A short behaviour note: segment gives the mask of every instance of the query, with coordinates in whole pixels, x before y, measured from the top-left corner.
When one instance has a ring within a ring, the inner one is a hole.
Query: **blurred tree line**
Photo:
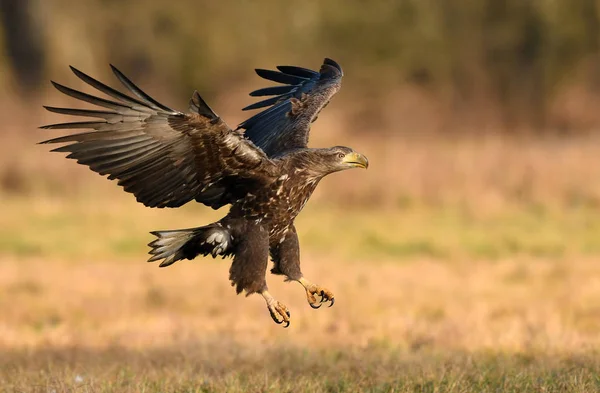
[[[196,88],[208,96],[227,92],[253,76],[248,69],[286,63],[315,67],[325,55],[338,60],[352,80],[348,97],[360,101],[370,110],[377,110],[391,90],[409,87],[426,91],[430,96],[450,104],[452,111],[460,114],[492,107],[503,125],[526,124],[542,130],[551,119],[555,98],[574,86],[579,86],[585,97],[597,97],[600,87],[600,5],[598,0],[405,0],[389,1],[343,0],[289,2],[276,0],[240,1],[180,0],[167,2],[156,0],[0,0],[0,54],[0,87],[12,86],[25,95],[35,94],[51,75],[53,79],[66,78],[67,64],[73,64],[91,73],[106,75],[106,62],[116,64],[138,80],[146,78],[159,86],[169,86],[173,93],[186,95]]]

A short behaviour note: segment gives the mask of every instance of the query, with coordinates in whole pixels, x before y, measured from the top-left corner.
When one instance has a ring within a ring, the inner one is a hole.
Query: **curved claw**
[[[272,317],[272,318],[276,324],[280,324],[279,325],[283,323],[285,321],[281,320],[281,321],[277,319],[273,314]]]
[[[334,297],[330,297],[330,295],[326,293],[322,290],[320,293],[321,299],[320,303],[330,302],[330,305],[327,307],[331,307],[333,306],[335,302],[335,298]]]
[[[333,306],[334,302],[334,295],[328,290],[317,285],[312,284],[305,282],[302,284],[305,286],[307,295],[308,302],[311,308],[315,309],[319,309],[323,303],[330,302],[329,307]],[[316,300],[318,295],[321,299]]]
[[[287,328],[290,324],[290,319],[291,315],[289,311],[286,306],[272,298],[269,298],[267,305],[271,317],[276,324],[280,325],[285,323],[284,328]]]

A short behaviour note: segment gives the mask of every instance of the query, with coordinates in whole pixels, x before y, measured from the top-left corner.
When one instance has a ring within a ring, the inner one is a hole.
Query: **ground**
[[[600,392],[600,316],[600,182],[600,158],[597,138],[510,139],[491,135],[458,139],[389,137],[380,145],[372,137],[342,136],[326,116],[319,120],[320,131],[311,136],[314,147],[347,143],[370,158],[369,171],[349,171],[326,178],[297,220],[306,277],[332,290],[336,297],[335,307],[312,310],[299,283],[284,283],[281,277],[268,276],[270,291],[292,311],[292,324],[287,330],[273,323],[260,296],[236,296],[228,281],[229,261],[209,258],[179,262],[165,269],[146,263],[150,231],[198,226],[216,220],[225,213],[194,205],[172,210],[146,209],[113,184],[33,142],[49,138],[47,133],[29,134],[36,126],[56,119],[40,119],[7,135],[0,146],[0,391],[14,392],[358,392]]]
[[[70,198],[3,195],[0,231],[0,391],[155,392],[277,392],[317,391],[336,392],[498,392],[587,392],[600,390],[600,363],[598,359],[600,294],[600,226],[594,219],[594,208],[579,207],[568,211],[535,207],[479,213],[463,209],[410,206],[371,209],[364,207],[341,208],[320,203],[308,207],[298,220],[304,271],[308,278],[331,289],[337,297],[334,308],[310,309],[301,286],[269,275],[270,291],[290,308],[293,322],[288,330],[273,324],[260,296],[238,297],[227,281],[229,261],[209,258],[180,262],[164,270],[145,262],[150,230],[186,227],[207,223],[222,214],[193,206],[177,210],[145,210],[116,188],[108,194],[85,193]]]

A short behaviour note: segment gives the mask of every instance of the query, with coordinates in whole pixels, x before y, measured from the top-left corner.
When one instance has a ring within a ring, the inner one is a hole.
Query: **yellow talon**
[[[335,302],[334,296],[332,292],[327,289],[320,286],[312,283],[305,279],[306,278],[302,278],[297,281],[304,286],[306,291],[308,303],[312,308],[317,309],[321,307],[324,302],[330,302],[329,307],[333,306]],[[316,295],[320,296],[320,300],[318,300]]]
[[[286,306],[278,301],[267,291],[264,291],[261,293],[267,304],[267,307],[271,316],[275,323],[280,324],[285,323],[284,328],[287,328],[290,324],[290,313]]]

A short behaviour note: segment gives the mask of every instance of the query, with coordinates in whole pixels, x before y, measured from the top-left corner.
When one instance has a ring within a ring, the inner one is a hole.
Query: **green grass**
[[[525,205],[486,214],[474,214],[465,208],[413,206],[407,208],[379,211],[310,204],[296,221],[303,251],[351,259],[370,258],[399,260],[411,258],[454,259],[480,259],[493,260],[518,256],[545,258],[557,258],[600,255],[600,221],[596,220],[596,209],[589,207],[566,209],[542,209]],[[63,200],[4,198],[0,230],[0,253],[23,257],[38,256],[73,259],[122,259],[145,258],[148,243],[152,238],[148,231],[159,229],[170,229],[203,225],[220,218],[226,210],[216,212],[198,205],[192,205],[173,210],[147,209],[135,203],[130,195],[118,195],[90,196]]]
[[[98,350],[75,348],[40,348],[33,351],[7,352],[0,360],[0,379],[4,380],[0,392],[56,391],[119,392],[433,392],[591,392],[600,390],[600,363],[596,356],[588,355],[561,356],[481,353],[477,354],[455,353],[409,352],[371,347],[359,350],[335,349],[317,351],[289,346],[259,349],[232,343],[226,338],[218,344],[187,343],[175,348],[154,348],[142,350],[127,350],[119,347]]]

